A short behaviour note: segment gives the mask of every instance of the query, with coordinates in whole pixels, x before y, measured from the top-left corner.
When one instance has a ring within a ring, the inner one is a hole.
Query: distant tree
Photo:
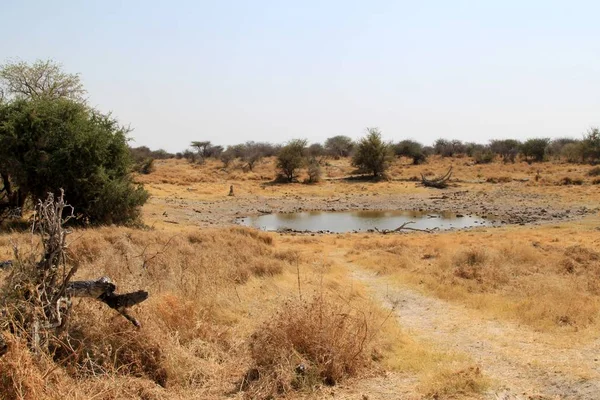
[[[296,179],[298,170],[303,167],[306,161],[306,150],[307,140],[301,139],[294,139],[281,148],[277,157],[277,166],[280,170],[283,176],[290,182]]]
[[[485,164],[492,163],[494,160],[496,155],[486,146],[482,146],[482,148],[475,150],[474,151],[472,155],[473,159],[476,164]]]
[[[470,142],[464,144],[465,152],[465,154],[469,157],[473,157],[477,153],[483,153],[490,149],[489,148],[489,147],[478,143]]]
[[[81,103],[85,102],[86,89],[85,90],[78,74],[70,74],[63,71],[61,65],[51,60],[39,60],[31,64],[24,62],[8,62],[0,67],[0,89],[1,95],[5,100],[18,99],[34,100],[45,99],[56,99],[63,98],[72,100]]]
[[[443,157],[452,157],[459,154],[464,154],[466,150],[462,142],[458,140],[453,140],[439,139],[434,142],[434,148],[435,154],[441,155]]]
[[[565,158],[569,163],[584,163],[585,161],[584,146],[582,140],[574,143],[568,143],[563,146],[561,150],[561,156]]]
[[[600,162],[600,129],[593,127],[588,130],[582,141],[583,155],[583,159],[593,164]]]
[[[546,153],[546,149],[550,142],[550,138],[533,138],[525,141],[521,146],[521,151],[524,156],[526,160],[530,160],[538,162],[542,162]]]
[[[258,143],[250,141],[242,145],[242,152],[241,159],[245,162],[248,169],[252,171],[254,167],[258,162],[264,158],[267,151],[265,151],[266,148],[264,143]]]
[[[355,145],[353,141],[350,137],[342,135],[338,135],[327,139],[324,146],[326,151],[332,156],[336,158],[344,157],[348,157],[352,152]]]
[[[199,156],[203,158],[208,158],[210,153],[210,149],[212,145],[210,141],[193,141],[190,146],[195,149]]]
[[[319,158],[325,156],[326,152],[326,151],[323,145],[319,143],[314,143],[309,146],[307,150],[307,154],[311,157],[315,158]]]
[[[558,138],[552,140],[549,144],[546,149],[546,156],[554,159],[558,159],[562,156],[563,150],[566,145],[577,143],[580,142],[576,139],[570,138]]]
[[[426,156],[423,151],[423,146],[419,143],[415,141],[411,140],[404,140],[399,142],[393,146],[395,154],[398,156],[401,156],[411,158],[414,165],[418,165],[426,161]]]
[[[314,157],[310,157],[308,161],[307,166],[308,179],[307,183],[316,183],[320,181],[321,179],[322,171],[321,166],[318,160]]]
[[[354,153],[352,161],[352,165],[363,171],[372,174],[374,178],[384,175],[388,168],[393,156],[393,152],[392,145],[383,141],[381,137],[381,132],[376,128],[367,128],[367,135],[359,140]]]
[[[220,159],[223,163],[226,169],[235,158],[235,156],[234,151],[230,148],[232,147],[228,147],[226,150],[221,153],[220,158]]]
[[[514,162],[516,157],[520,151],[521,143],[520,141],[512,139],[505,139],[501,140],[490,140],[490,150],[496,154],[501,156],[504,162]]]
[[[148,198],[148,193],[140,186],[133,183],[130,174],[132,162],[127,136],[128,131],[109,115],[104,115],[80,103],[62,98],[41,97],[35,100],[19,99],[0,106],[0,174],[4,182],[4,194],[0,193],[1,207],[22,207],[27,199],[35,202],[46,197],[49,192],[57,194],[61,188],[65,190],[66,199],[85,220],[94,223],[126,223],[135,221],[139,216],[141,207]]]

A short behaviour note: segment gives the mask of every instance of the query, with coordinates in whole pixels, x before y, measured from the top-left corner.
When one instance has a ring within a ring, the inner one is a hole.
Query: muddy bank
[[[327,198],[289,195],[279,197],[253,196],[225,197],[221,200],[211,201],[192,200],[174,197],[162,198],[151,198],[151,203],[166,211],[161,215],[153,214],[152,218],[161,218],[166,222],[202,226],[230,226],[236,224],[237,218],[268,213],[284,213],[308,211],[392,210],[408,210],[434,212],[449,212],[468,215],[473,214],[484,217],[495,224],[533,224],[559,222],[579,218],[592,213],[599,212],[600,208],[590,208],[584,205],[561,206],[553,204],[551,196],[536,194],[525,194],[504,189],[496,189],[488,191],[458,190],[432,191],[428,193],[416,195],[362,194],[346,194]]]

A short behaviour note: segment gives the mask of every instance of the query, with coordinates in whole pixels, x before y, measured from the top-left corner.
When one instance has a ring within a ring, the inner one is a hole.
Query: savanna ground
[[[398,159],[389,172],[390,179],[376,182],[348,178],[353,172],[347,160],[329,160],[323,171],[324,180],[316,184],[272,184],[276,173],[273,160],[265,160],[249,172],[234,164],[225,170],[217,160],[194,166],[183,160],[156,161],[156,171],[137,178],[153,195],[143,211],[145,229],[110,227],[76,230],[71,234],[70,259],[80,265],[77,279],[110,276],[122,291],[144,288],[151,297],[133,310],[143,326],[138,331],[111,311],[85,299],[75,302],[68,343],[51,359],[35,360],[17,339],[8,337],[9,351],[0,361],[0,398],[105,399],[269,398],[273,395],[293,398],[386,399],[593,399],[600,398],[600,216],[598,212],[600,186],[596,177],[588,176],[589,166],[558,163],[473,164],[469,158],[434,159],[418,167]],[[285,234],[260,232],[234,225],[237,217],[269,212],[350,209],[420,209],[475,213],[503,223],[499,227],[435,233],[349,234]],[[25,252],[34,245],[28,232],[0,234],[0,260],[12,258],[13,243]],[[414,177],[440,175],[452,164],[455,170],[451,187],[441,190],[421,187]],[[232,184],[236,196],[227,195]]]

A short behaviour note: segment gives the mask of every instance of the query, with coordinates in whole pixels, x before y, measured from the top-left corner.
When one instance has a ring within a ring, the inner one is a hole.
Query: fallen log
[[[420,229],[408,227],[406,226],[413,223],[416,223],[413,221],[408,221],[404,223],[399,227],[393,230],[395,232],[399,232],[403,230],[409,230],[422,232],[431,233],[431,230],[425,229]]]
[[[452,171],[453,167],[451,166],[447,172],[442,176],[437,178],[431,179],[427,179],[421,172],[421,181],[424,186],[442,189],[448,187],[448,182],[452,175]]]
[[[127,309],[144,301],[148,298],[148,292],[141,290],[129,293],[119,294],[115,294],[116,286],[108,277],[102,277],[94,281],[75,281],[68,283],[65,294],[69,297],[90,297],[102,302],[118,312],[135,326],[139,328],[141,325],[138,320],[128,313]]]

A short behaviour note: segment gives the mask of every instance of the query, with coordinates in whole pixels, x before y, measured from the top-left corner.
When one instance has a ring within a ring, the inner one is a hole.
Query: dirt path
[[[493,391],[483,397],[492,399],[600,399],[600,343],[595,343],[582,348],[557,348],[544,341],[543,336],[527,328],[508,322],[487,319],[464,307],[422,294],[408,287],[394,284],[345,260],[337,251],[329,256],[337,262],[347,266],[352,277],[370,289],[374,297],[390,308],[395,307],[398,321],[410,334],[435,344],[442,350],[465,354],[480,366],[485,374],[494,381]]]

